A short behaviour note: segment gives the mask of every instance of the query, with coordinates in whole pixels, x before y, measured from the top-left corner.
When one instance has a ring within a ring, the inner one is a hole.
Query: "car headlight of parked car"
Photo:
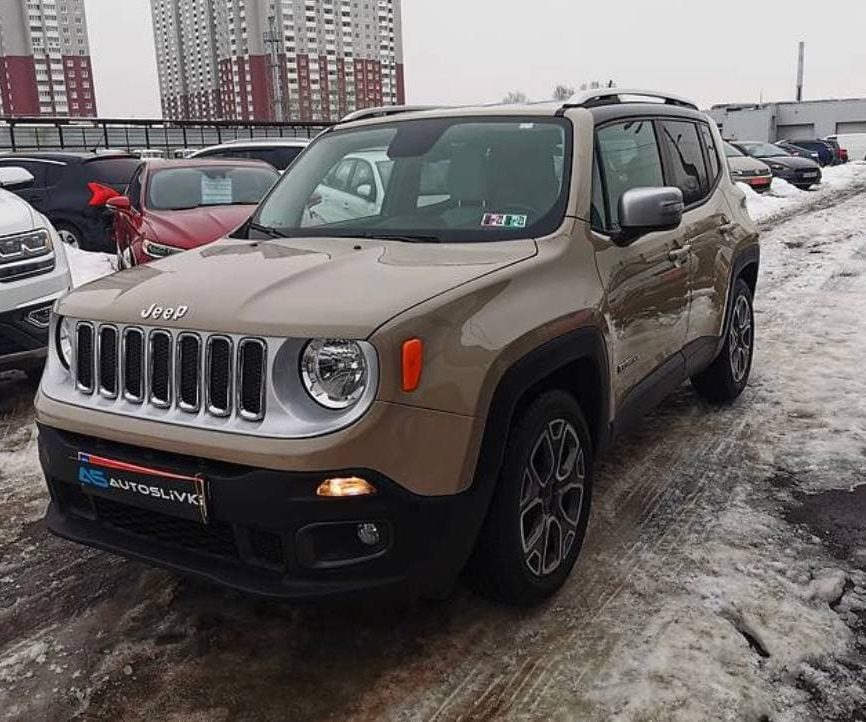
[[[336,410],[348,409],[357,403],[363,395],[369,382],[369,371],[366,358],[360,345],[356,341],[336,339],[318,339],[309,342],[303,352],[301,362],[301,375],[305,389],[316,402],[326,408]]]
[[[71,368],[72,348],[72,331],[70,321],[64,317],[59,317],[56,324],[56,335],[55,344],[58,356],[63,366],[68,370]]]
[[[145,239],[143,242],[143,248],[146,254],[152,258],[157,259],[164,258],[176,254],[181,253],[183,249]]]
[[[52,250],[53,246],[50,233],[45,229],[39,229],[27,233],[4,237],[0,241],[0,262],[10,262],[47,254]]]

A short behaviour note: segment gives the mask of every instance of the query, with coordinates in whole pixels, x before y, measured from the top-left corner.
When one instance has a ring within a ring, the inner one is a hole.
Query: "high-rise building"
[[[85,11],[84,0],[0,0],[0,114],[13,116],[52,116],[95,117],[97,113]]]
[[[288,120],[335,120],[354,109],[405,102],[400,0],[151,0],[164,117],[173,119]]]

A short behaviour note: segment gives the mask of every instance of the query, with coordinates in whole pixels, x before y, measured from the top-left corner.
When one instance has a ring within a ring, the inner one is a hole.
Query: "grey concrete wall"
[[[773,141],[804,134],[810,127],[812,136],[824,137],[866,126],[866,98],[860,99],[809,101],[801,103],[773,103],[758,105],[726,105],[714,106],[708,113],[720,127],[725,138]]]

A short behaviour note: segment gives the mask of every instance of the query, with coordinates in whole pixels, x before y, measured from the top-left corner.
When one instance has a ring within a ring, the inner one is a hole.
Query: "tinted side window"
[[[669,166],[669,184],[680,188],[683,194],[685,206],[689,206],[704,199],[708,191],[708,182],[706,168],[696,125],[687,121],[662,120],[659,124],[661,141]]]
[[[709,175],[709,185],[713,186],[720,173],[720,164],[719,155],[712,132],[708,126],[702,124],[700,127],[701,133],[707,154]]]
[[[652,121],[646,120],[637,120],[608,125],[598,130],[597,135],[598,148],[609,216],[607,225],[610,229],[619,223],[619,202],[623,194],[628,190],[639,187],[662,187],[664,183],[661,161]]]

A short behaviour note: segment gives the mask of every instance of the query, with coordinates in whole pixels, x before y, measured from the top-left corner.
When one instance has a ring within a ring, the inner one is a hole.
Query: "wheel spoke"
[[[534,503],[529,505],[521,514],[520,518],[521,538],[524,553],[528,553],[536,546],[543,535],[545,518],[543,503],[539,498]]]
[[[544,563],[543,570],[544,574],[550,574],[558,568],[562,560],[563,554],[563,532],[562,527],[558,519],[554,515],[547,518],[543,559]]]

